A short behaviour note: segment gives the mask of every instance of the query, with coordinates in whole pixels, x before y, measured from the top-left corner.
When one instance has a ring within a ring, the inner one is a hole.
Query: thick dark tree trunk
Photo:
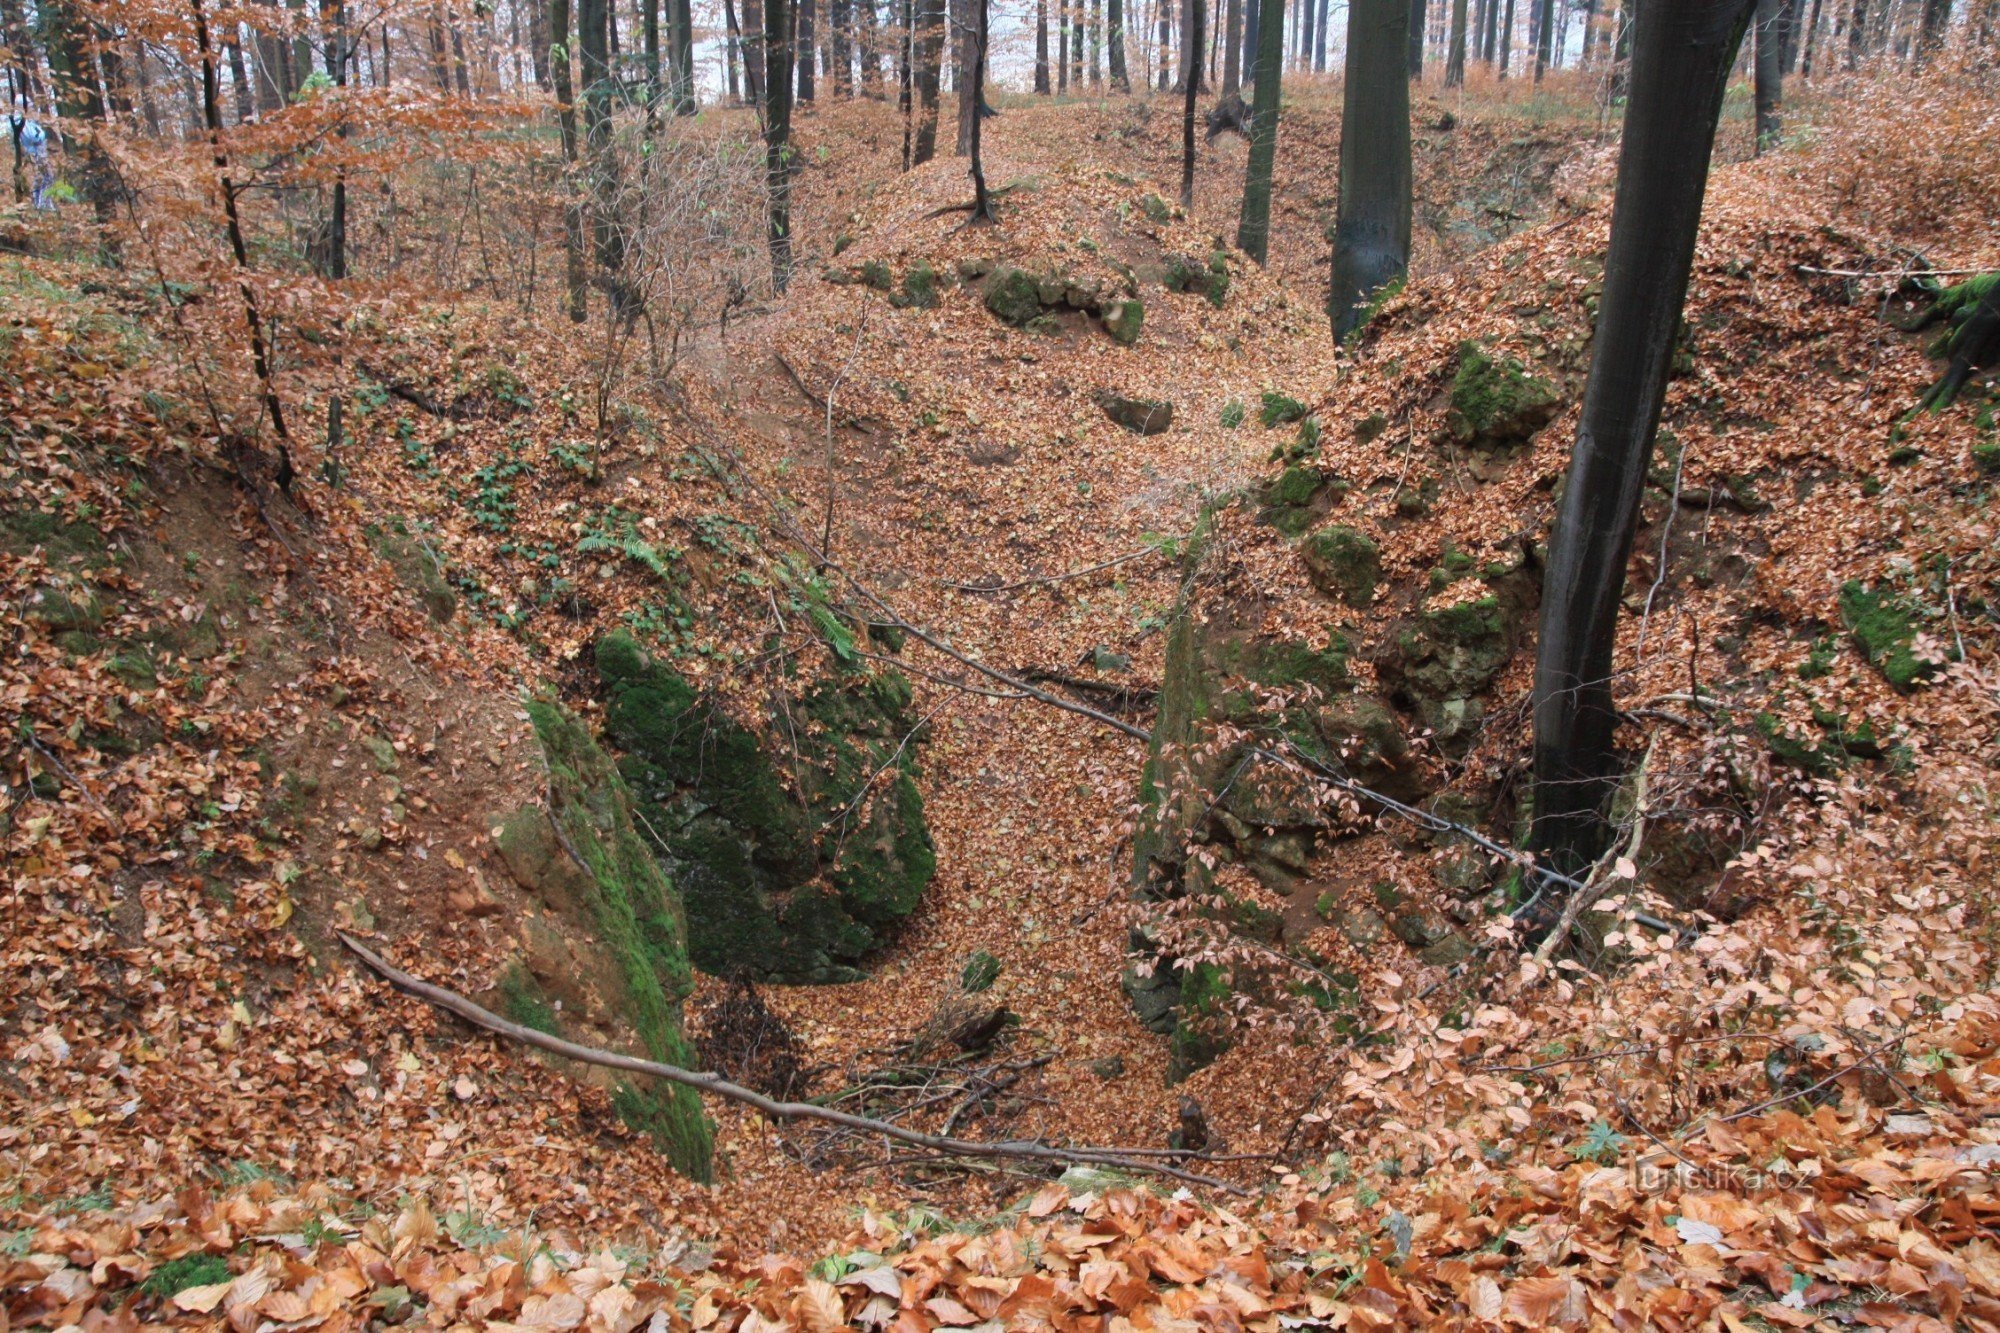
[[[1205,0],[1190,0],[1188,20],[1182,42],[1182,80],[1185,86],[1182,125],[1181,205],[1185,210],[1192,211],[1196,160],[1196,122],[1197,100],[1202,83],[1204,49],[1206,44],[1204,29],[1206,21]]]
[[[1583,36],[1581,51],[1579,58],[1579,66],[1586,66],[1590,63],[1596,39],[1598,0],[1586,0],[1582,12]]]
[[[1409,0],[1408,78],[1413,81],[1421,81],[1423,77],[1425,35],[1428,12],[1428,0]]]
[[[616,161],[611,142],[612,114],[615,87],[609,43],[613,8],[608,0],[580,0],[578,7],[578,53],[583,84],[582,95],[585,157],[592,199],[592,225],[596,263],[609,277],[622,271],[624,240],[617,216],[619,197]]]
[[[1555,0],[1540,0],[1537,23],[1536,50],[1534,81],[1538,84],[1542,81],[1545,71],[1552,61],[1555,49]]]
[[[528,0],[528,38],[529,54],[536,85],[541,91],[548,93],[554,91],[550,66],[550,42],[547,0]]]
[[[1784,35],[1784,0],[1755,0],[1754,87],[1754,152],[1758,154],[1771,150],[1777,145],[1781,132],[1780,109],[1782,98]]]
[[[1857,69],[1866,49],[1866,39],[1868,11],[1868,0],[1854,0],[1850,13],[1847,33],[1848,41],[1846,67],[1851,72]]]
[[[1468,0],[1453,0],[1448,56],[1444,82],[1447,88],[1463,87],[1467,50]]]
[[[659,19],[661,0],[639,0],[643,67],[646,83],[646,105],[650,114],[659,103],[665,87],[662,76],[661,39]]]
[[[916,126],[911,161],[913,166],[928,162],[935,156],[939,106],[940,73],[944,36],[945,0],[915,0],[913,68],[916,108]]]
[[[1245,85],[1254,86],[1257,75],[1256,67],[1259,56],[1261,5],[1260,0],[1242,0],[1244,11],[1244,32],[1242,50],[1242,80]]]
[[[63,0],[44,0],[39,7],[42,40],[50,66],[51,88],[59,116],[81,140],[83,167],[78,176],[79,193],[90,203],[100,228],[107,227],[116,217],[117,174],[100,138],[107,116],[91,56],[92,27]],[[106,258],[115,258],[116,251],[108,232],[100,234]]]
[[[1250,144],[1236,245],[1261,265],[1267,260],[1272,186],[1281,96],[1281,72],[1284,59],[1283,26],[1284,0],[1259,0],[1255,11],[1258,30]]]
[[[793,155],[790,137],[792,106],[794,43],[792,0],[764,0],[764,42],[766,65],[765,132],[769,205],[769,242],[774,290],[781,294],[787,289],[792,269],[791,191]]]
[[[1505,0],[1502,9],[1498,37],[1497,66],[1497,77],[1503,80],[1508,76],[1512,42],[1515,23],[1515,0]]]
[[[1103,33],[1102,0],[1089,0],[1088,30],[1089,34],[1089,80],[1092,89],[1101,89],[1103,81]]]
[[[1694,254],[1715,133],[1730,72],[1753,9],[1753,0],[1677,0],[1638,6],[1613,216],[1591,365],[1574,449],[1550,543],[1543,587],[1534,706],[1533,846],[1555,870],[1574,874],[1595,856],[1602,845],[1604,809],[1618,765],[1613,743],[1618,717],[1610,686],[1617,614]]]
[[[1107,28],[1108,70],[1111,83],[1118,92],[1130,93],[1130,85],[1125,42],[1125,30],[1126,0],[1105,0],[1105,8]]]
[[[697,109],[697,95],[693,60],[694,38],[692,0],[669,0],[672,36],[670,59],[672,74],[673,108],[677,115],[693,115]]]
[[[1331,9],[1331,0],[1318,0],[1317,25],[1315,31],[1313,50],[1313,69],[1319,73],[1325,73],[1327,66],[1328,29]]]
[[[1407,57],[1409,9],[1405,0],[1349,0],[1338,206],[1328,307],[1336,337],[1344,337],[1361,325],[1379,295],[1402,280],[1407,270],[1412,219],[1412,177]]]

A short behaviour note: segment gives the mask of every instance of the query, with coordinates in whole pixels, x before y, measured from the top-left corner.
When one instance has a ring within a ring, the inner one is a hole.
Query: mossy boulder
[[[1380,548],[1375,541],[1355,528],[1336,524],[1314,534],[1303,542],[1300,549],[1310,583],[1323,594],[1357,608],[1369,605],[1381,578]]]
[[[1561,405],[1561,396],[1555,386],[1528,373],[1520,361],[1506,357],[1495,358],[1474,342],[1461,344],[1458,366],[1450,387],[1446,423],[1452,439],[1463,446],[1493,449],[1506,448],[1528,440],[1554,417]]]
[[[577,872],[568,878],[579,899],[576,905],[606,957],[606,974],[614,979],[616,1006],[653,1060],[686,1068],[695,1067],[694,1053],[681,1031],[681,1004],[693,988],[685,920],[676,886],[636,828],[632,798],[615,764],[578,720],[554,703],[535,701],[527,707],[549,770],[550,834]],[[661,1083],[649,1086],[623,1085],[616,1100],[628,1123],[647,1132],[679,1171],[703,1182],[711,1178],[711,1129],[695,1092],[679,1085]]]
[[[1382,667],[1404,701],[1408,703],[1448,750],[1469,741],[1484,713],[1476,697],[1489,688],[1511,657],[1515,646],[1509,611],[1499,595],[1489,591],[1475,598],[1419,611],[1413,624],[1400,633]]]
[[[1219,309],[1223,304],[1230,284],[1225,253],[1218,251],[1207,261],[1184,255],[1174,255],[1167,259],[1163,275],[1163,283],[1169,290],[1203,296]]]
[[[1920,626],[1918,614],[1910,600],[1881,587],[1870,588],[1858,581],[1849,581],[1841,588],[1838,599],[1840,614],[1855,645],[1892,685],[1905,691],[1937,674],[1941,664],[1917,656],[1914,649]]]
[[[447,623],[457,611],[457,595],[446,578],[443,565],[431,547],[411,532],[401,519],[392,519],[385,524],[371,529],[368,534],[376,553],[391,565],[405,585],[417,593],[427,613],[434,622]]]
[[[983,300],[988,311],[1003,322],[1016,327],[1025,327],[1043,311],[1037,281],[1032,275],[1013,265],[1002,265],[993,269],[984,279]]]
[[[939,277],[929,261],[919,260],[906,271],[902,286],[902,298],[908,306],[921,309],[935,308],[939,303]]]
[[[675,866],[687,907],[691,957],[704,971],[788,982],[825,982],[857,979],[859,963],[913,911],[936,867],[916,783],[909,685],[901,675],[848,673],[821,681],[788,702],[783,735],[766,742],[701,695],[669,666],[650,659],[629,634],[619,632],[599,641],[596,663],[606,692],[606,734],[626,754],[620,769],[640,797],[648,831]]]
[[[1419,791],[1418,775],[1401,718],[1381,700],[1356,693],[1339,699],[1319,711],[1314,726],[1330,760],[1367,787],[1401,798],[1414,795]]]
[[[1229,1045],[1219,1029],[1231,991],[1227,972],[1212,963],[1200,962],[1182,972],[1175,1024],[1172,1033],[1167,1077],[1170,1083],[1177,1082],[1212,1063]]]
[[[1140,336],[1144,319],[1144,305],[1137,297],[1123,297],[1106,302],[1102,309],[1102,321],[1105,331],[1115,341],[1125,346],[1135,345]]]

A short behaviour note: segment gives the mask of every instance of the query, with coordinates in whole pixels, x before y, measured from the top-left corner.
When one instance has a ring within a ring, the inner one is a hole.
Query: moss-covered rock
[[[596,660],[606,694],[606,733],[626,753],[620,769],[642,801],[646,827],[676,868],[687,910],[692,958],[707,972],[793,982],[842,981],[860,976],[856,966],[913,911],[936,866],[916,784],[909,685],[897,673],[848,674],[821,681],[790,702],[784,736],[766,742],[701,696],[669,666],[649,659],[631,636],[620,631],[599,641]]]
[[[902,286],[902,296],[908,306],[921,309],[935,308],[939,302],[939,278],[933,266],[927,260],[918,260],[906,271]]]
[[[1468,741],[1484,713],[1476,698],[1488,688],[1508,662],[1515,647],[1509,614],[1499,595],[1489,592],[1473,599],[1421,610],[1412,625],[1397,636],[1393,653],[1382,665],[1399,693],[1448,750]]]
[[[1940,664],[1917,656],[1913,648],[1920,628],[1917,612],[1909,600],[1881,587],[1870,588],[1856,580],[1842,586],[1838,597],[1840,613],[1854,643],[1894,686],[1907,690],[1937,674]]]
[[[1334,525],[1314,534],[1303,542],[1300,549],[1310,582],[1321,593],[1355,607],[1365,607],[1372,601],[1381,577],[1380,549],[1373,539],[1353,527]]]
[[[1144,306],[1137,297],[1124,297],[1107,302],[1102,309],[1102,322],[1106,332],[1115,341],[1126,346],[1135,345],[1140,336],[1144,319]]]
[[[1400,798],[1417,794],[1418,775],[1401,718],[1380,700],[1357,693],[1340,699],[1320,710],[1315,720],[1317,733],[1330,759],[1365,786]]]
[[[1231,991],[1227,972],[1214,964],[1202,962],[1182,972],[1176,1020],[1171,1036],[1168,1081],[1177,1082],[1213,1062],[1228,1046],[1218,1028]]]
[[[693,1051],[682,1035],[680,1005],[693,988],[685,924],[676,887],[635,827],[631,797],[615,765],[577,719],[555,704],[536,700],[527,708],[548,765],[551,831],[562,853],[583,872],[570,879],[600,947],[609,954],[608,974],[616,978],[617,1007],[654,1061],[693,1068]],[[645,1087],[628,1085],[619,1090],[620,1109],[635,1127],[645,1130],[680,1171],[704,1182],[711,1176],[711,1128],[692,1089],[663,1083]]]
[[[877,291],[888,292],[893,288],[893,275],[887,263],[879,259],[865,261],[860,267],[859,275],[863,284]]]
[[[1015,327],[1025,327],[1041,313],[1042,306],[1035,277],[1023,270],[1010,264],[994,268],[984,279],[983,300],[988,311],[1004,322]]]
[[[1461,445],[1482,448],[1504,448],[1528,440],[1554,417],[1562,400],[1555,386],[1528,373],[1521,363],[1511,358],[1494,358],[1474,342],[1461,344],[1458,367],[1450,387],[1446,422],[1452,438]]]

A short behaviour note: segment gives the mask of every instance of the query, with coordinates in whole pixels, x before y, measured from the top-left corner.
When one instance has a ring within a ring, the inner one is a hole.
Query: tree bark
[[[1036,0],[1035,62],[1034,73],[1034,92],[1039,95],[1048,96],[1052,93],[1050,67],[1049,32],[1047,0]]]
[[[671,79],[674,109],[677,115],[693,115],[697,109],[697,88],[694,70],[694,24],[691,0],[668,0],[671,17]]]
[[[1497,79],[1504,80],[1508,77],[1513,33],[1515,22],[1515,0],[1504,0],[1501,11],[1498,39],[1497,64]]]
[[[1463,87],[1467,49],[1468,0],[1453,0],[1451,27],[1446,72],[1444,82],[1447,88]]]
[[[803,103],[815,100],[815,52],[816,0],[795,0],[795,16],[796,34],[793,48],[797,82],[797,101]]]
[[[1272,183],[1278,128],[1284,55],[1283,26],[1284,0],[1258,0],[1256,14],[1258,29],[1253,107],[1251,114],[1251,140],[1237,235],[1237,246],[1258,263],[1265,264],[1268,253]]]
[[[940,73],[944,34],[945,0],[914,0],[913,73],[916,125],[911,161],[913,167],[928,162],[935,156],[939,109]]]
[[[584,256],[584,211],[577,194],[576,177],[580,154],[571,59],[572,30],[570,0],[549,0],[549,18],[551,29],[551,67],[558,112],[559,131],[564,163],[564,251],[568,318],[580,324],[587,316],[587,283]]]
[[[974,68],[977,63],[977,19],[973,8],[984,0],[951,0],[955,85],[957,112],[954,156],[971,156],[982,91],[973,77]]]
[[[987,187],[982,155],[983,92],[987,74],[987,57],[989,46],[989,0],[971,0],[976,7],[976,17],[972,34],[973,48],[970,66],[970,172],[974,186],[974,203],[969,223],[975,225],[990,224],[996,221],[992,200]]]
[[[1604,284],[1581,420],[1553,532],[1544,579],[1534,697],[1533,846],[1553,870],[1574,873],[1594,858],[1603,843],[1602,813],[1618,767],[1613,742],[1618,717],[1610,686],[1617,614],[1693,259],[1714,139],[1729,74],[1753,9],[1753,0],[1681,0],[1639,5]]]
[[[769,242],[774,290],[781,295],[787,289],[792,269],[791,187],[793,159],[790,135],[792,106],[794,43],[792,0],[764,0],[765,101],[767,176],[769,203]]]
[[[1924,0],[1920,30],[1915,50],[1917,62],[1921,64],[1930,62],[1942,48],[1945,36],[1950,26],[1952,0]]]
[[[1405,0],[1350,0],[1341,135],[1339,195],[1328,306],[1336,338],[1344,338],[1362,324],[1378,297],[1407,274],[1412,212],[1409,88],[1406,66],[1410,9]]]
[[[1313,42],[1312,67],[1316,73],[1324,73],[1327,68],[1327,47],[1331,0],[1318,0],[1317,25]]]
[[[1555,47],[1555,0],[1540,0],[1540,5],[1537,26],[1536,54],[1534,72],[1534,82],[1539,85],[1552,59]]]
[[[1206,19],[1204,0],[1190,0],[1188,21],[1182,40],[1182,77],[1185,87],[1182,126],[1183,153],[1180,198],[1183,209],[1192,212],[1193,207],[1196,158],[1196,122],[1197,100],[1202,81],[1205,42],[1204,29]]]
[[[1109,77],[1114,88],[1121,93],[1130,93],[1130,83],[1125,38],[1126,0],[1105,0]]]
[[[1784,38],[1784,8],[1782,0],[1755,0],[1754,85],[1754,136],[1753,153],[1759,155],[1775,147],[1780,137]]]
[[[1411,81],[1419,82],[1423,79],[1425,35],[1428,12],[1428,0],[1409,0],[1408,77]]]
[[[1221,93],[1224,98],[1241,93],[1241,52],[1243,0],[1227,0],[1225,21],[1222,82]]]
[[[725,61],[726,91],[729,102],[735,103],[744,96],[743,85],[739,80],[738,62],[742,52],[742,35],[734,0],[723,0],[725,17]]]
[[[875,0],[853,0],[861,16],[861,35],[858,53],[861,89],[864,95],[879,99],[884,95],[882,65],[882,41]]]
[[[741,28],[740,41],[742,52],[745,96],[747,100],[760,105],[765,102],[765,76],[766,70],[764,0],[741,0]]]
[[[853,73],[854,41],[853,0],[831,0],[829,11],[831,46],[831,59],[828,70],[833,92],[838,96],[851,97],[855,86]]]

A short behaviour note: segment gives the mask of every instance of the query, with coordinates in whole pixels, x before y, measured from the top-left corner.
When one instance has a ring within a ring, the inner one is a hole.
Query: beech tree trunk
[[[1049,35],[1047,0],[1036,0],[1035,66],[1034,71],[1034,93],[1046,96],[1051,94]]]
[[[1185,86],[1182,126],[1183,152],[1180,199],[1183,208],[1191,212],[1193,205],[1196,156],[1196,121],[1197,99],[1202,83],[1205,21],[1204,0],[1190,0],[1188,19],[1182,38],[1182,80]]]
[[[1610,686],[1617,614],[1693,259],[1714,139],[1730,71],[1753,9],[1753,0],[1679,0],[1638,5],[1613,217],[1593,352],[1574,449],[1553,531],[1544,578],[1533,711],[1534,727],[1533,846],[1556,870],[1573,874],[1594,858],[1603,843],[1603,811],[1618,765],[1613,740],[1618,717]]]
[[[580,155],[570,53],[572,34],[570,0],[550,0],[549,13],[552,41],[552,71],[564,164],[564,252],[568,317],[579,324],[587,317],[587,282],[583,255],[584,214],[576,189],[576,173]]]
[[[801,103],[814,101],[815,97],[814,77],[815,73],[815,0],[795,0],[794,20],[796,28],[793,56],[796,68],[797,88],[796,100]]]
[[[913,167],[929,161],[935,156],[939,108],[940,72],[944,35],[945,0],[914,0],[913,78],[916,104],[916,125],[911,161]]]
[[[765,76],[766,72],[764,0],[741,0],[741,40],[745,99],[760,105],[765,102]]]
[[[973,49],[968,81],[970,92],[970,172],[974,185],[974,203],[969,224],[992,224],[996,219],[984,172],[982,154],[983,93],[987,72],[987,56],[989,44],[989,0],[970,0],[977,8],[971,36]]]
[[[1776,147],[1781,133],[1780,107],[1782,98],[1784,35],[1784,0],[1755,0],[1754,84],[1755,134],[1753,152],[1759,155]]]
[[[1130,93],[1130,85],[1125,42],[1125,0],[1105,0],[1109,76],[1114,87],[1120,92]]]
[[[1537,23],[1534,81],[1539,85],[1553,57],[1555,33],[1555,0],[1540,0]]]
[[[767,186],[769,197],[769,242],[774,290],[782,295],[788,286],[792,265],[791,198],[792,158],[790,131],[794,69],[794,42],[792,0],[764,0],[765,105],[767,165]]]
[[[1237,237],[1237,247],[1261,265],[1267,262],[1272,183],[1280,106],[1282,65],[1285,58],[1283,28],[1284,0],[1258,0],[1256,12],[1258,27],[1254,95],[1251,116],[1251,139]]]
[[[1406,0],[1350,0],[1341,138],[1339,197],[1334,242],[1329,308],[1336,337],[1344,338],[1363,322],[1380,293],[1400,282],[1407,272],[1412,216],[1412,176],[1407,61],[1409,9]]]
[[[1260,49],[1260,27],[1261,7],[1260,0],[1242,0],[1244,11],[1244,23],[1242,73],[1243,83],[1254,86],[1257,75],[1257,65]]]
[[[1243,0],[1227,0],[1223,46],[1222,96],[1226,98],[1241,93],[1241,37]]]
[[[1409,0],[1408,52],[1408,78],[1412,81],[1422,81],[1424,66],[1425,29],[1428,16],[1428,0]]]
[[[1463,87],[1467,49],[1468,0],[1453,0],[1451,26],[1447,64],[1444,83],[1447,88]]]
[[[693,115],[698,108],[694,65],[694,24],[691,0],[668,0],[672,22],[671,54],[673,105],[677,115]]]

